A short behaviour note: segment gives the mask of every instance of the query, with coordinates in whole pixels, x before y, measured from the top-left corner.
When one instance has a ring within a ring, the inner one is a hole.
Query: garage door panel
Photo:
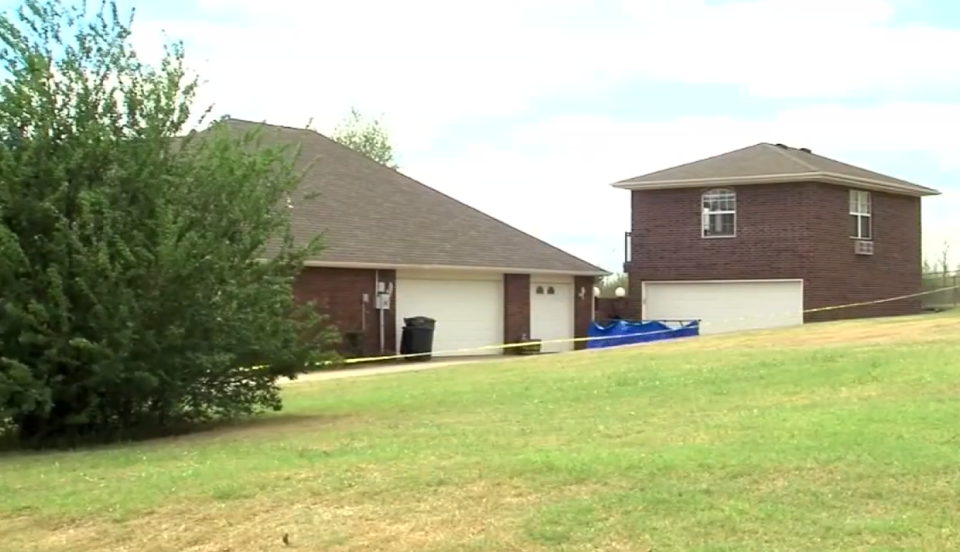
[[[531,337],[545,341],[571,339],[574,335],[574,315],[573,284],[543,283],[534,282],[531,286]],[[541,352],[564,352],[573,350],[573,342],[563,342],[561,343],[544,343],[541,348]]]
[[[415,316],[426,316],[437,320],[434,338],[434,350],[438,356],[468,356],[500,353],[499,349],[477,350],[481,347],[502,343],[503,303],[503,281],[441,280],[418,279],[397,279],[396,292],[398,338],[404,324],[403,319]],[[458,351],[445,355],[443,351]]]
[[[644,282],[644,317],[648,319],[663,319],[681,320],[700,319],[702,323],[701,334],[712,334],[746,330],[795,326],[803,323],[803,287],[800,281],[739,281],[735,282]]]

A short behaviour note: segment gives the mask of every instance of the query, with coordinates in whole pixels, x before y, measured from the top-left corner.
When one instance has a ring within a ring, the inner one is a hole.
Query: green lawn
[[[286,390],[286,412],[246,426],[174,439],[84,452],[0,457],[0,551],[186,551],[247,552],[284,549],[284,533],[295,550],[453,551],[494,550],[812,551],[960,551],[960,316],[931,315],[917,318],[813,325],[794,330],[708,338],[619,350],[489,363],[425,372],[293,385]]]

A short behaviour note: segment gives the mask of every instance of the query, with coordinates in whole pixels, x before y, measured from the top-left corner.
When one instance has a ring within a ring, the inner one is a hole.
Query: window
[[[854,190],[850,190],[850,204],[849,208],[850,216],[850,229],[852,238],[863,240],[872,240],[872,214],[871,197],[869,192]]]
[[[734,237],[736,233],[736,195],[734,191],[729,189],[715,189],[705,192],[702,196],[702,234],[703,238],[724,237]]]
[[[536,294],[544,294],[544,288],[541,286],[537,286],[536,290]]]
[[[555,294],[555,290],[553,286],[549,286],[547,289],[547,294],[551,295]]]

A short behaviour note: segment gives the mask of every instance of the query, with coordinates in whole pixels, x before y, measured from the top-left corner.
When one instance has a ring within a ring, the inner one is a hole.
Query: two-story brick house
[[[612,186],[632,191],[632,229],[628,234],[625,270],[629,275],[631,315],[648,319],[703,319],[703,333],[786,326],[810,321],[919,313],[922,301],[917,297],[817,312],[806,311],[845,304],[877,301],[917,293],[921,286],[921,197],[940,194],[935,190],[823,157],[803,148],[763,143],[721,155],[618,182]]]

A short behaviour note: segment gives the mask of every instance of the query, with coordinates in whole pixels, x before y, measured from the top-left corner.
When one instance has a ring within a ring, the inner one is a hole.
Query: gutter
[[[641,182],[621,181],[610,185],[615,188],[635,191],[677,189],[722,186],[796,183],[806,181],[812,181],[846,186],[869,190],[919,197],[941,195],[939,191],[924,187],[912,188],[867,178],[855,177],[820,171],[814,172],[732,177],[716,177],[696,179],[668,180]]]

